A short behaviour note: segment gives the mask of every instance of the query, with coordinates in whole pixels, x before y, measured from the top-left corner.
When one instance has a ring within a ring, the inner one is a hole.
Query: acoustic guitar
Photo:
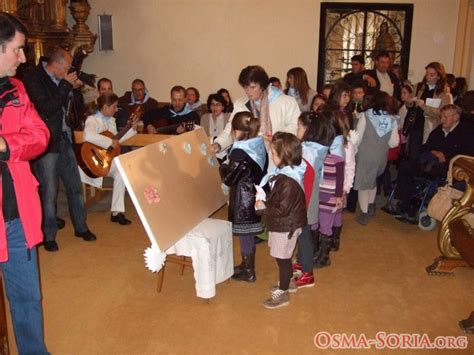
[[[103,148],[90,142],[83,142],[78,149],[77,159],[79,165],[86,175],[92,178],[104,177],[108,175],[114,158],[120,154],[121,148],[119,144],[107,148]],[[99,134],[118,141],[123,137],[136,121],[140,120],[141,114],[141,106],[137,105],[129,118],[126,126],[124,127],[115,135],[109,131],[105,131]]]

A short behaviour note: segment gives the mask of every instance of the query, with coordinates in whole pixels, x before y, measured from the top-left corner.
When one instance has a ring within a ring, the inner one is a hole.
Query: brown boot
[[[474,312],[471,312],[470,316],[467,319],[459,321],[459,325],[461,329],[464,332],[468,334],[474,334]]]

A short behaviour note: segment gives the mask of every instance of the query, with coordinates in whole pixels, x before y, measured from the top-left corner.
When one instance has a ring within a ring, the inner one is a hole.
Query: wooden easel
[[[83,188],[85,207],[88,208],[94,205],[100,201],[106,196],[109,191],[112,191],[112,187],[110,184],[106,184],[101,188],[99,188],[83,183]],[[125,146],[141,147],[161,141],[170,137],[169,135],[155,134],[136,134],[122,143],[120,145]],[[76,144],[80,144],[84,142],[83,131],[74,131],[74,140]]]

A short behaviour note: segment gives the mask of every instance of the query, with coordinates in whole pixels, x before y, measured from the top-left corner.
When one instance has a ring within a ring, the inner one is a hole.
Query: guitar
[[[86,175],[92,178],[103,177],[108,175],[114,158],[120,154],[121,150],[120,145],[116,144],[108,148],[103,148],[87,141],[82,143],[78,149],[77,159],[79,165]],[[115,135],[109,131],[102,132],[101,135],[105,136],[114,140],[119,141],[127,132],[132,126],[136,122],[141,118],[141,106],[137,105],[128,120],[126,125]]]

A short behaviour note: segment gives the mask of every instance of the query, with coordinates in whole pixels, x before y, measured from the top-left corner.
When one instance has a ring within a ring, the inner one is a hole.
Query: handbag
[[[463,196],[464,192],[459,190],[452,187],[452,180],[453,182],[452,171],[453,163],[459,158],[468,156],[459,155],[450,160],[449,169],[447,175],[447,183],[445,186],[439,187],[436,193],[430,201],[428,205],[427,212],[429,216],[441,222],[452,207],[455,200],[459,200]],[[465,216],[465,217],[469,224],[473,225],[474,219],[474,214],[469,214]]]

